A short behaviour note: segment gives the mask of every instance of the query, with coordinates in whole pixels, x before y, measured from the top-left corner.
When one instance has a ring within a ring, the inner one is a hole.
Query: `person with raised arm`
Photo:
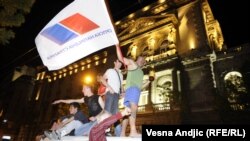
[[[128,123],[129,121],[130,127],[130,132],[129,136],[133,137],[137,137],[142,135],[138,133],[136,129],[136,117],[141,90],[149,84],[149,81],[144,84],[143,83],[143,79],[144,73],[142,70],[142,68],[146,62],[144,57],[142,56],[138,56],[136,61],[133,60],[128,58],[124,58],[120,49],[119,45],[116,45],[116,50],[117,56],[120,61],[124,63],[125,67],[126,69],[127,67],[127,73],[125,89],[124,104],[125,107],[130,107],[131,111],[130,117],[129,115],[128,118],[124,118],[122,122],[122,129],[121,136],[125,136],[126,130]]]

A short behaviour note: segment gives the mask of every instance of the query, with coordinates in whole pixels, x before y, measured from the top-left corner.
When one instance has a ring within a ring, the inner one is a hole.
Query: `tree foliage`
[[[14,27],[20,27],[25,21],[25,15],[29,13],[32,6],[35,1],[36,0],[0,0],[0,45],[5,45],[9,43],[9,40],[15,37],[15,33],[13,30]]]

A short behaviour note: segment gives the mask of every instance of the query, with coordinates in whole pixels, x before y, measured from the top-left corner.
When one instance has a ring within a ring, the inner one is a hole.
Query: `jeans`
[[[104,108],[105,110],[113,115],[117,113],[118,111],[118,107],[119,95],[116,93],[113,94],[108,91],[105,96],[105,106]]]
[[[114,132],[115,136],[118,136],[118,138],[121,134],[122,129],[120,121],[118,121],[113,125],[115,125],[115,129]]]
[[[115,93],[113,94],[108,91],[105,96],[106,97],[105,100],[105,106],[104,108],[105,110],[113,115],[114,115],[119,112],[118,104],[119,100],[119,94]],[[115,136],[120,136],[121,132],[122,128],[121,130],[121,125],[119,121],[118,121],[114,124],[115,130]]]
[[[73,130],[75,129],[75,131],[79,128],[84,125],[83,123],[77,120],[74,120],[70,122],[63,127],[63,128],[57,130],[60,132],[61,132],[61,136],[64,136],[68,134]]]
[[[79,127],[76,129],[75,130],[75,136],[85,136],[89,135],[89,133],[93,126],[95,126],[97,123],[97,121],[90,121],[90,122],[83,124]]]

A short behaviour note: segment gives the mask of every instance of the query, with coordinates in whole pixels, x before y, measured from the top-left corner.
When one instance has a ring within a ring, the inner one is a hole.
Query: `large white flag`
[[[37,36],[35,40],[36,45],[40,56],[42,60],[44,65],[48,67],[49,70],[55,70],[60,69],[90,54],[99,50],[113,45],[118,43],[118,40],[107,10],[104,0],[75,0],[60,12],[45,26]]]

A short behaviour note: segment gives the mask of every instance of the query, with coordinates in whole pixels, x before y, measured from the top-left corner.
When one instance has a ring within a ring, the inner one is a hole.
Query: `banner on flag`
[[[41,31],[37,36],[35,40],[36,46],[44,65],[48,67],[49,70],[57,70],[62,68],[86,56],[104,48],[114,45],[118,43],[118,39],[109,16],[104,0],[75,0],[56,15]]]

